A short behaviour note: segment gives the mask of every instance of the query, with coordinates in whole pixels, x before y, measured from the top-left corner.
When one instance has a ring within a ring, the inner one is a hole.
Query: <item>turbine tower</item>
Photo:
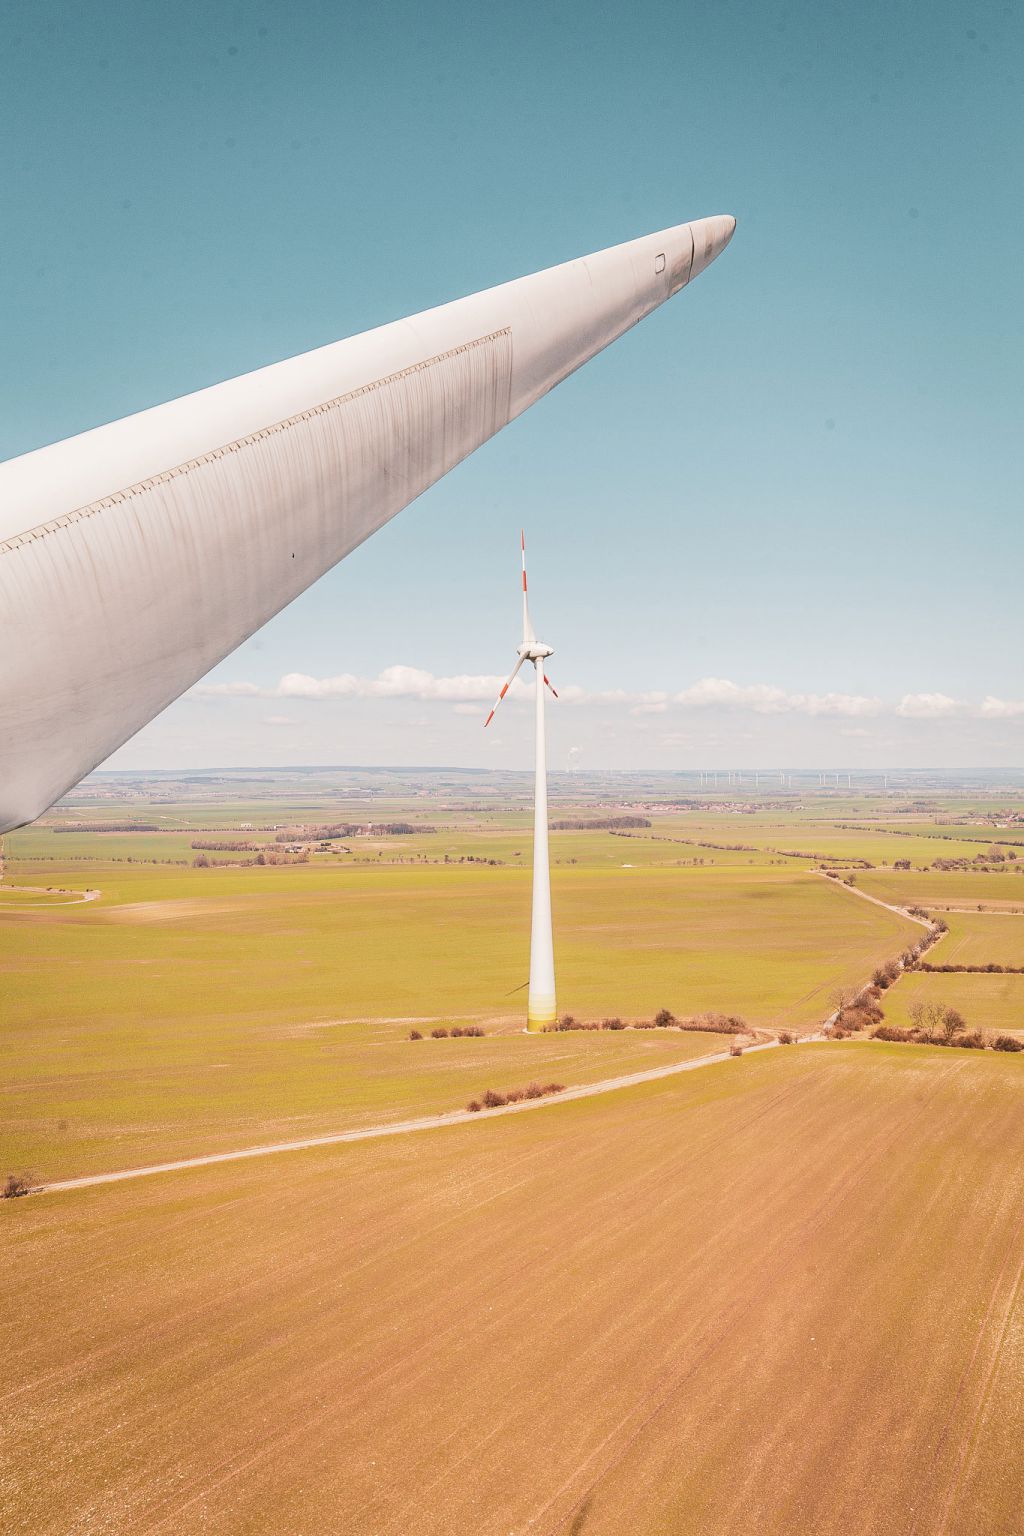
[[[518,649],[518,661],[501,689],[485,724],[489,724],[524,662],[533,662],[536,675],[535,717],[536,721],[533,874],[530,971],[527,1029],[535,1033],[556,1021],[556,1007],[549,866],[544,691],[545,687],[558,697],[544,670],[545,661],[553,652],[551,647],[537,640],[529,614],[524,532],[521,536],[522,567],[523,639]]]

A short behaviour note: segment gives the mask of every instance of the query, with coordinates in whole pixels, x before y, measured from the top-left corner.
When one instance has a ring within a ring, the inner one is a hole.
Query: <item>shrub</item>
[[[533,1081],[527,1087],[512,1089],[504,1092],[488,1089],[479,1100],[472,1101],[467,1107],[472,1113],[483,1109],[491,1109],[528,1100],[534,1100],[564,1091],[564,1085],[554,1082],[543,1085]]]
[[[0,1198],[11,1199],[29,1195],[32,1186],[31,1179],[29,1174],[12,1172],[8,1174]]]
[[[431,1030],[431,1038],[436,1039],[449,1038],[449,1030],[444,1027],[438,1027]]]
[[[466,1107],[468,1111],[472,1113],[477,1113],[481,1111],[482,1107],[481,1103],[477,1100],[471,1100]]]
[[[1017,1052],[1024,1051],[1024,1041],[1011,1035],[999,1034],[993,1042],[993,1049],[1006,1052]]]
[[[787,1030],[779,1031],[778,1040],[780,1045],[789,1045],[795,1043],[795,1037],[793,1033]]]
[[[663,1008],[656,1015],[654,1021],[656,1027],[661,1028],[669,1027],[675,1025],[676,1021],[675,1017],[670,1010]]]
[[[618,1017],[605,1018],[602,1022],[602,1028],[606,1030],[619,1031],[626,1028],[624,1021]]]
[[[589,1023],[575,1019],[572,1015],[566,1014],[554,1024],[545,1027],[545,1032],[587,1031],[600,1029],[601,1025],[596,1022]]]
[[[739,1034],[748,1033],[748,1028],[743,1019],[738,1016],[728,1016],[710,1011],[689,1019],[678,1021],[678,1027],[687,1031]],[[637,1027],[654,1027],[649,1025]]]
[[[881,1021],[884,1016],[881,1008],[871,998],[857,1001],[841,1009],[836,1019],[836,1024],[846,1032],[857,1032]]]
[[[731,1043],[729,1054],[733,1057],[740,1057],[743,1053],[743,1047],[739,1043],[735,1041]]]
[[[465,1037],[481,1038],[485,1036],[485,1032],[483,1028],[475,1025],[471,1025],[463,1028],[462,1032]]]
[[[423,1037],[420,1031],[416,1029],[412,1029],[409,1034],[409,1040],[421,1040]]]
[[[965,1032],[967,1027],[963,1017],[955,1008],[947,1008],[942,1015],[942,1028],[947,1040],[952,1041],[954,1037]]]

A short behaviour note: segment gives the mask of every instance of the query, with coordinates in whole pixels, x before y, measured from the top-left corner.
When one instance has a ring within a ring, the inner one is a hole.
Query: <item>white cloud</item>
[[[742,686],[725,679],[707,677],[674,696],[674,702],[685,707],[724,707],[736,709],[746,709],[765,714],[797,713],[809,715],[860,716],[880,714],[885,707],[880,699],[863,696],[832,693],[822,695],[789,693],[781,688],[761,684]]]
[[[873,696],[836,692],[802,693],[767,684],[741,684],[725,678],[706,677],[677,692],[610,690],[591,691],[572,684],[558,687],[561,704],[627,709],[635,717],[666,714],[674,708],[682,712],[745,712],[768,716],[790,715],[854,720],[887,716],[917,721],[961,717],[1001,720],[1024,716],[1024,701],[1006,701],[988,694],[980,704],[972,704],[939,692],[906,693],[896,702]],[[492,704],[505,680],[501,675],[464,674],[437,676],[423,669],[395,664],[371,679],[348,673],[322,678],[296,672],[284,675],[276,685],[262,686],[246,681],[198,684],[191,692],[202,697],[316,701],[382,699],[404,699],[451,704],[457,714],[475,715],[480,707]],[[523,699],[532,695],[533,681],[525,672],[512,684],[510,699]],[[265,723],[284,726],[296,723],[286,716],[268,716]],[[849,729],[843,735],[865,735],[864,731]]]
[[[264,717],[264,724],[274,727],[291,727],[295,726],[297,722],[290,717],[282,715],[272,715]]]
[[[979,713],[983,719],[1003,719],[1016,717],[1024,715],[1024,701],[1008,701],[989,695],[983,700]]]
[[[385,669],[376,679],[364,679],[348,673],[320,679],[300,673],[287,673],[276,686],[262,687],[247,682],[200,684],[192,691],[202,696],[250,697],[319,700],[364,698],[413,698],[423,701],[491,703],[506,679],[496,675],[460,675],[449,677],[437,677],[422,669],[397,665]],[[522,686],[518,680],[512,686],[517,692]]]
[[[920,693],[918,694],[905,694],[897,705],[895,713],[903,718],[922,719],[944,718],[962,711],[964,706],[950,696],[940,693]]]

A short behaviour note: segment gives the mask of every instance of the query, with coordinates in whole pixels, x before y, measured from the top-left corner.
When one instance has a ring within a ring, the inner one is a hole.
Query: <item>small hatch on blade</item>
[[[666,258],[665,253],[658,253],[655,258],[655,274],[659,275],[664,272],[666,264]]]

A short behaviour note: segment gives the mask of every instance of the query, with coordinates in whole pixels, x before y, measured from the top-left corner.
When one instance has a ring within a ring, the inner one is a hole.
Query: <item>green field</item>
[[[886,1023],[906,1028],[911,1025],[910,1009],[915,1002],[938,1002],[958,1010],[970,1028],[993,1032],[1024,1030],[1024,976],[991,974],[939,974],[913,973],[902,978],[898,986],[891,988],[884,1000]],[[943,951],[941,945],[936,952],[936,964]]]
[[[984,965],[990,963],[1024,966],[1024,916],[1001,913],[958,913],[950,913],[947,919],[949,932],[934,955],[928,957],[936,964]]]
[[[944,912],[956,909],[1006,911],[1024,914],[1024,874],[957,871],[897,871],[877,869],[856,874],[857,882],[862,888],[886,901],[899,905],[919,904],[931,910]]]
[[[695,1048],[691,1037],[658,1041],[639,1033],[538,1042],[519,1034],[528,961],[529,869],[461,864],[310,864],[246,869],[104,863],[99,855],[81,871],[102,894],[96,902],[46,911],[11,911],[0,927],[6,1074],[1,1092],[4,1162],[48,1178],[339,1128],[358,1121],[455,1108],[503,1074],[508,1087],[542,1073],[580,1082],[650,1062],[652,1050],[684,1054]],[[682,1016],[712,1010],[741,1016],[754,1026],[813,1027],[829,1014],[836,989],[857,987],[916,931],[905,919],[855,899],[803,867],[611,867],[579,850],[578,862],[552,871],[562,1008],[584,1017],[649,1017],[665,1006]],[[472,1020],[503,1037],[501,1042],[464,1041],[418,1048],[404,1039],[410,1027]],[[41,880],[49,866],[17,861],[19,884]]]

